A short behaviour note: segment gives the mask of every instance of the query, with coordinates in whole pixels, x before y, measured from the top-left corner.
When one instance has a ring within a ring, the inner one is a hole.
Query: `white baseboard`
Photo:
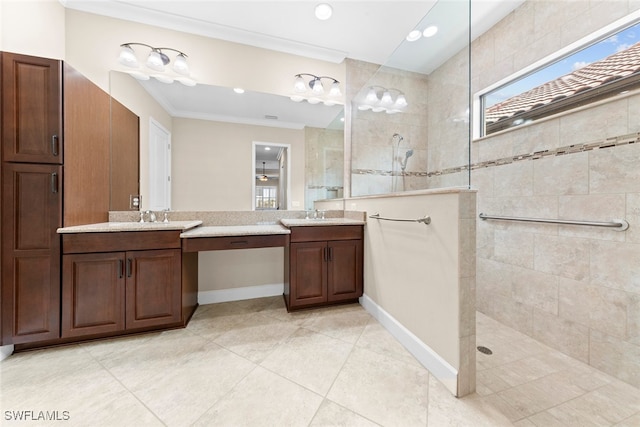
[[[222,302],[235,301],[258,298],[282,295],[284,290],[284,286],[281,282],[280,284],[273,284],[236,288],[198,292],[198,303],[202,305]]]
[[[360,304],[375,318],[432,374],[445,385],[447,389],[457,396],[457,383],[458,371],[416,336],[365,294],[360,299]]]
[[[13,352],[14,350],[14,346],[12,345],[7,345],[5,346],[0,346],[0,361],[5,359],[10,356]]]

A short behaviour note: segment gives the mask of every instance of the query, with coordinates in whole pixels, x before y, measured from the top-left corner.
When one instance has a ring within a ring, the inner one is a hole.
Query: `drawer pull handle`
[[[328,261],[333,261],[333,248],[328,248]]]
[[[119,262],[119,278],[122,279],[124,275],[124,264],[123,260],[120,259]]]
[[[245,245],[249,243],[247,240],[242,240],[244,241],[233,241],[229,243],[232,245]]]
[[[126,272],[128,278],[132,277],[132,261],[129,257],[127,260],[126,268]]]

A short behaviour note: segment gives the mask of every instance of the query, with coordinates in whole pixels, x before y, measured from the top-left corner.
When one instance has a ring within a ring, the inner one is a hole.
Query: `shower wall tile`
[[[513,144],[512,135],[507,133],[480,140],[473,144],[477,144],[478,150],[478,161],[482,162],[502,158],[509,157],[518,153],[513,153]]]
[[[533,307],[552,314],[557,315],[559,305],[558,296],[559,294],[558,277],[553,275],[544,273],[526,268],[514,267],[512,278],[512,295],[514,300],[519,303],[532,305]]]
[[[640,193],[628,193],[626,196],[626,213],[623,218],[624,218],[631,224],[640,224]],[[640,243],[640,227],[636,226],[637,227],[630,227],[626,232],[626,238],[627,242]]]
[[[534,177],[533,192],[537,195],[588,194],[588,174],[589,170],[587,153],[580,153],[578,154],[550,157],[540,159],[530,163],[534,165],[533,173]]]
[[[589,328],[585,326],[569,320],[561,318],[538,309],[534,309],[533,314],[533,337],[546,344],[563,352],[568,355],[586,363],[589,361]]]
[[[559,292],[558,301],[558,315],[562,318],[567,319],[586,326],[590,325],[591,298],[588,298],[588,294],[591,287],[585,282],[562,277],[558,277],[558,288]]]
[[[565,115],[560,118],[560,137],[561,141],[574,141],[577,135],[584,135],[588,138],[585,142],[595,141],[606,138],[612,135],[623,135],[628,133],[627,126],[627,100],[624,99],[616,101],[610,102],[587,109],[575,114]]]
[[[515,197],[500,197],[499,199],[502,203],[501,211],[503,215],[534,218],[555,218],[558,211],[558,196],[545,196]],[[522,194],[530,194],[530,187],[523,189]],[[496,181],[500,181],[499,180],[496,174]],[[542,224],[545,228],[549,225]],[[513,190],[507,190],[512,194]],[[540,224],[536,226],[540,229]],[[497,187],[494,191],[498,192]]]
[[[631,384],[636,386],[640,385],[640,346],[622,340],[598,331],[592,330],[590,336],[590,361],[591,365],[607,373]]]
[[[533,195],[534,162],[524,162],[525,164],[516,163],[500,166],[495,168],[494,187],[494,191],[502,196],[529,196]]]
[[[510,230],[495,230],[494,237],[494,253],[493,260],[520,267],[533,268],[534,264],[534,236],[529,233],[520,233]]]
[[[640,245],[635,243],[624,243],[593,240],[591,243],[591,269],[590,276],[592,285],[622,290],[633,293],[640,294]]]
[[[519,155],[528,154],[548,150],[552,150],[560,147],[560,128],[558,120],[545,120],[530,125],[524,128],[523,134],[522,138],[510,139],[513,143],[513,155]]]
[[[586,296],[590,304],[590,321],[589,325],[592,330],[596,330],[620,339],[626,339],[628,309],[631,304],[631,294],[624,291],[602,287],[590,286]]]
[[[511,298],[511,286],[513,274],[513,270],[512,266],[503,266],[500,262],[479,258],[477,262],[476,282],[477,296],[479,298],[486,295],[490,295],[491,297],[500,296],[506,298]]]
[[[614,219],[625,218],[625,194],[596,194],[594,195],[562,196],[559,199],[559,218],[564,219],[608,222]],[[625,232],[621,232],[606,228],[575,226],[567,226],[560,226],[559,232],[561,235],[579,237],[592,238],[606,240],[625,241]]]
[[[640,159],[640,143],[619,146],[613,148],[596,150],[590,153],[589,158],[590,167],[589,180],[590,193],[635,193],[640,192],[640,167],[638,167],[638,159]]]
[[[577,238],[560,236],[535,235],[534,264],[536,270],[552,274],[577,280],[588,280],[589,276],[589,240]]]
[[[627,307],[627,331],[626,340],[631,343],[640,346],[640,294],[631,293],[629,296],[629,303]]]

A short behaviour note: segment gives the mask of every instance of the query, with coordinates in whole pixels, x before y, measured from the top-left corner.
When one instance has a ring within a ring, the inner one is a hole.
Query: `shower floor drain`
[[[492,353],[492,352],[489,348],[482,346],[478,346],[477,349],[479,351],[482,353],[489,355],[493,354]]]

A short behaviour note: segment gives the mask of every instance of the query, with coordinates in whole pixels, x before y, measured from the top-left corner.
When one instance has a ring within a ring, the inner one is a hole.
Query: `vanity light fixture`
[[[317,104],[322,103],[327,106],[333,106],[341,103],[341,98],[342,94],[340,88],[340,82],[332,77],[324,76],[317,76],[313,74],[305,73],[301,73],[294,76],[295,78],[293,88],[293,93],[290,97],[291,101],[298,102],[306,101],[312,104]],[[330,85],[328,93],[322,79],[330,81]]]
[[[356,100],[360,99],[358,109],[362,111],[370,110],[374,112],[385,112],[389,114],[399,113],[405,111],[408,104],[405,96],[403,92],[394,88],[387,88],[380,86],[369,86],[366,91],[365,95],[356,97]]]
[[[164,47],[157,48],[143,43],[133,42],[129,42],[120,45],[121,49],[118,60],[120,64],[137,70],[129,70],[128,73],[134,77],[141,80],[148,80],[150,76],[161,82],[170,84],[177,81],[187,86],[193,86],[197,83],[190,76],[190,70],[187,61],[187,55],[180,51],[172,48]],[[146,72],[140,67],[140,63],[132,46],[144,46],[151,49],[144,63],[147,69],[151,70],[156,73]],[[177,52],[177,54],[173,61],[171,72],[166,67],[172,62],[165,51]]]

